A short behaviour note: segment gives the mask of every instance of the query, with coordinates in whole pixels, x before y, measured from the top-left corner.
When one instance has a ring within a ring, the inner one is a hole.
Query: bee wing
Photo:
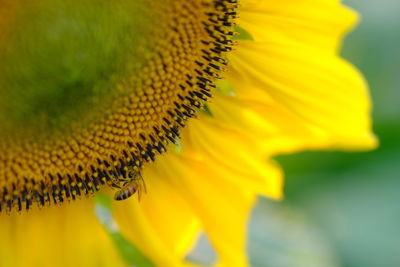
[[[147,193],[147,189],[146,184],[143,178],[141,179],[142,181],[143,188],[145,193]]]
[[[137,189],[138,193],[137,191],[138,195],[138,201],[142,200],[141,199],[142,193],[144,191],[146,194],[147,192],[147,191],[145,183],[143,178],[141,176],[140,178],[142,179],[139,179],[138,184],[138,191]]]
[[[142,185],[139,181],[138,186],[137,192],[138,196],[138,201],[140,202],[142,194]]]

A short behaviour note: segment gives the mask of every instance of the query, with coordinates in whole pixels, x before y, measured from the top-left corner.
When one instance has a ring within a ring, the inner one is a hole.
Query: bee
[[[141,175],[141,173],[130,168],[127,172],[127,177],[123,179],[123,184],[115,194],[113,199],[119,201],[127,199],[133,195],[137,192],[138,196],[138,200],[140,201],[141,197],[143,191],[146,192],[146,186],[143,178]]]

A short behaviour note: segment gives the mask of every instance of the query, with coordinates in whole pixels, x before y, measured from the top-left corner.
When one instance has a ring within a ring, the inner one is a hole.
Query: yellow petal
[[[200,161],[204,161],[204,165],[208,166],[214,165],[213,169],[208,169],[216,174],[219,179],[226,180],[226,183],[233,183],[245,190],[264,195],[273,198],[280,198],[282,195],[282,180],[280,171],[272,161],[268,163],[262,149],[256,146],[260,143],[257,137],[245,132],[240,132],[236,126],[222,123],[218,120],[205,116],[201,116],[200,120],[193,120],[182,136],[184,142],[183,151],[184,156]]]
[[[3,213],[0,219],[0,266],[11,266],[15,267],[40,266],[46,267],[61,266],[126,266],[104,229],[95,216],[93,200],[82,200],[61,206],[55,206],[39,210],[34,209],[28,213],[14,214],[8,216]]]
[[[246,91],[246,95],[233,97],[219,93],[216,93],[212,104],[208,105],[214,117],[220,123],[231,124],[235,131],[239,132],[244,136],[249,136],[256,143],[250,147],[256,147],[258,148],[250,153],[254,156],[260,153],[265,157],[284,152],[291,152],[306,148],[319,148],[327,145],[325,138],[315,138],[323,134],[320,130],[310,124],[304,123],[301,117],[278,104],[269,101],[270,96],[263,96],[263,91],[252,88]]]
[[[169,162],[161,161],[160,164],[164,164],[165,176],[175,187],[197,215],[210,240],[218,253],[220,266],[247,266],[246,247],[246,231],[248,218],[252,209],[256,196],[260,193],[277,198],[281,197],[282,183],[281,171],[272,163],[267,165],[255,156],[250,158],[249,153],[255,149],[248,143],[247,147],[243,144],[247,139],[243,136],[237,135],[230,129],[208,121],[192,121],[189,127],[183,134],[183,154],[169,154],[168,156],[173,157]],[[226,158],[221,158],[224,154]]]
[[[158,157],[157,161],[145,168],[143,175],[145,177],[147,194],[143,194],[139,203],[136,195],[127,200],[113,203],[113,207],[115,219],[122,233],[126,237],[150,259],[158,266],[182,266],[187,253],[192,246],[200,230],[198,221],[190,208],[171,183],[166,174],[165,165],[168,168],[171,156],[168,154]]]
[[[275,0],[244,0],[240,15],[240,26],[244,28],[251,33],[252,37],[257,41],[271,41],[289,43],[303,43],[316,48],[323,49],[334,53],[338,50],[343,36],[354,24],[357,20],[357,14],[349,9],[342,6],[339,1],[331,0],[287,0],[283,1]]]
[[[177,159],[173,163],[174,171],[170,171],[169,175],[174,175],[178,174],[174,179],[176,186],[180,191],[187,201],[197,213],[208,236],[217,251],[221,261],[226,266],[246,266],[245,246],[246,234],[246,225],[250,210],[255,200],[255,196],[251,196],[244,190],[231,183],[226,183],[226,179],[221,179],[221,173],[212,169],[212,166],[204,166],[204,162],[196,161],[192,159]],[[226,172],[224,175],[231,174]]]
[[[263,145],[268,153],[290,152],[306,148],[318,148],[322,147],[354,149],[371,148],[376,145],[376,141],[370,130],[370,101],[366,84],[362,77],[356,69],[338,57],[337,52],[343,36],[353,25],[357,19],[357,15],[334,0],[277,1],[269,0],[244,0],[239,24],[251,34],[255,42],[240,41],[235,52],[230,55],[232,68],[226,77],[234,87],[236,102],[242,102],[243,107],[240,112],[232,113],[231,119],[241,127],[260,134],[264,140]],[[235,105],[230,97],[224,97],[227,104],[217,107],[226,118],[226,107]]]
[[[231,56],[232,66],[244,75],[244,82],[235,84],[236,91],[238,96],[245,95],[254,88],[262,90],[269,95],[268,103],[272,102],[292,113],[303,123],[320,131],[316,138],[325,140],[325,146],[352,149],[371,148],[376,145],[376,141],[371,133],[370,110],[370,101],[365,81],[356,69],[346,62],[333,54],[304,45],[269,42],[241,42],[239,48]],[[228,79],[236,79],[229,75]]]
[[[251,154],[253,150],[242,136],[210,119],[205,117],[200,120],[192,121],[189,127],[183,131],[183,150],[182,154],[171,151],[167,154],[160,156],[156,162],[146,168],[143,174],[146,178],[148,194],[142,197],[142,201],[138,204],[136,199],[114,204],[116,220],[123,234],[128,238],[159,266],[182,266],[184,256],[189,250],[198,232],[200,222],[219,254],[222,266],[246,266],[247,259],[245,253],[246,223],[257,194],[262,194],[279,199],[282,194],[282,175],[280,169],[273,163],[266,164],[260,159]],[[244,150],[237,154],[239,147]],[[225,154],[225,160],[219,157]],[[232,162],[236,158],[237,162]]]

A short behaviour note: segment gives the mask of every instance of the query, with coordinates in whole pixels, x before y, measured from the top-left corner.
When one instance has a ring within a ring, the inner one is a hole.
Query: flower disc
[[[236,0],[157,0],[153,1],[135,0],[96,1],[92,0],[69,1],[57,0],[33,1],[7,1],[0,9],[0,149],[0,209],[5,211],[28,209],[35,203],[39,206],[58,203],[92,193],[105,184],[112,185],[113,177],[124,176],[129,167],[139,172],[144,163],[155,159],[156,154],[165,152],[167,142],[174,142],[186,120],[194,115],[208,98],[220,71],[226,63],[223,54],[231,49],[232,21],[235,16]]]

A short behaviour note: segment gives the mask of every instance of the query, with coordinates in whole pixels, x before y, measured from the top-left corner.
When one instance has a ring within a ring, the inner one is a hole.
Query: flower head
[[[356,15],[336,1],[310,0],[299,1],[245,0],[240,5],[234,0],[117,1],[100,3],[90,0],[67,2],[47,1],[9,2],[1,10],[0,29],[0,107],[1,139],[0,206],[3,213],[12,213],[11,217],[3,217],[1,230],[15,232],[29,238],[40,236],[47,239],[44,247],[55,242],[65,247],[53,256],[58,259],[68,255],[88,255],[85,266],[122,261],[106,236],[94,213],[93,193],[100,190],[109,195],[110,188],[117,188],[117,199],[127,198],[147,187],[147,193],[139,203],[134,199],[112,203],[114,225],[108,231],[120,231],[158,266],[180,266],[200,229],[205,229],[220,257],[220,264],[226,266],[245,266],[245,227],[249,212],[258,194],[276,198],[281,198],[282,180],[280,170],[274,162],[265,162],[269,156],[306,149],[334,148],[357,149],[374,147],[376,141],[370,131],[369,111],[370,105],[364,80],[356,70],[337,55],[342,37],[355,21]],[[24,265],[28,261],[43,265],[45,253],[41,250],[30,257],[16,257],[18,250],[3,259],[16,265]],[[87,247],[68,245],[76,236],[88,242]],[[29,210],[21,215],[13,212],[22,210]],[[18,241],[18,235],[9,238]]]

